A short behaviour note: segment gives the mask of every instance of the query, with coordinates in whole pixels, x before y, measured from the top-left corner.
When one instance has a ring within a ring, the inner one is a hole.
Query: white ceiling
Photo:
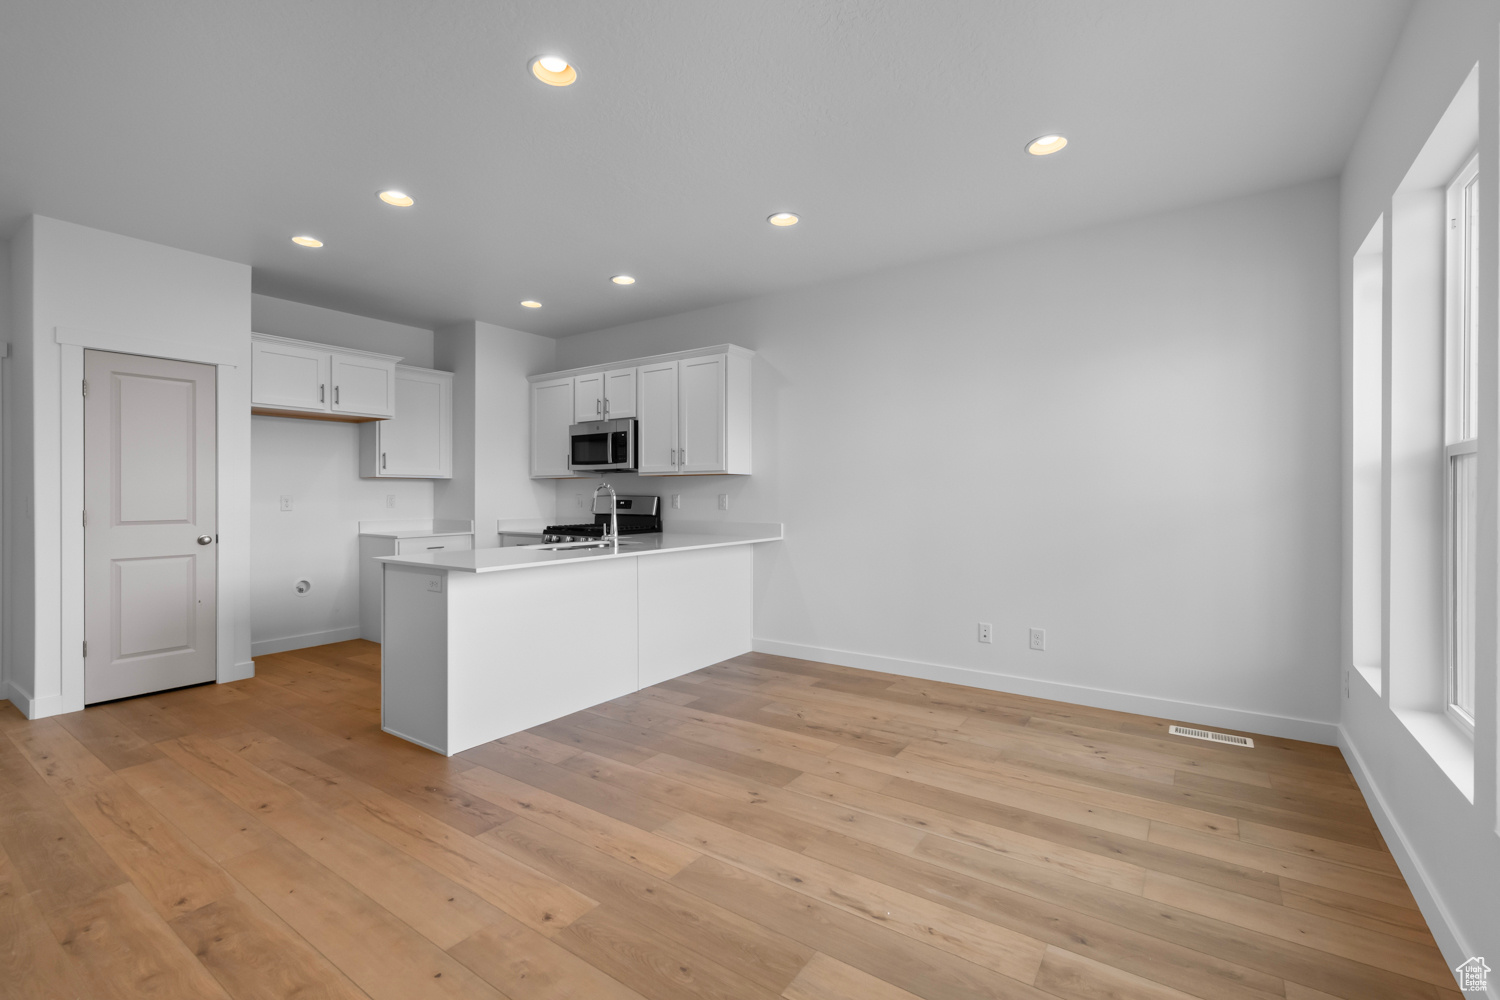
[[[708,0],[111,0],[9,0],[0,16],[0,235],[34,212],[253,265],[255,291],[421,326],[468,318],[558,336],[1167,208],[1333,175],[1339,172],[1409,6],[1409,0]],[[530,57],[552,51],[569,57],[580,73],[572,88],[545,87],[527,73]],[[1057,129],[1073,142],[1050,159],[1024,154],[1024,140]],[[413,209],[386,208],[374,193],[398,186],[418,199]],[[773,230],[763,219],[783,208],[804,216],[799,227]],[[291,245],[298,232],[324,239],[321,251]],[[630,289],[607,282],[622,271],[640,278]],[[518,307],[523,297],[545,302],[540,312]]]

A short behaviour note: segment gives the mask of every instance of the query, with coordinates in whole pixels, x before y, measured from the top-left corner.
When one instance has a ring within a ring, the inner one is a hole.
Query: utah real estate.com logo
[[[1458,973],[1461,989],[1466,992],[1487,992],[1487,976],[1491,970],[1485,963],[1483,957],[1474,957],[1469,959],[1454,970]]]

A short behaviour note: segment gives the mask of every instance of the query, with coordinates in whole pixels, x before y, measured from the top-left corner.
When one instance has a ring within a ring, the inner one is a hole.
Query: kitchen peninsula
[[[628,538],[600,547],[518,546],[383,557],[382,729],[448,756],[751,650],[753,545],[781,540],[781,525],[714,523]]]

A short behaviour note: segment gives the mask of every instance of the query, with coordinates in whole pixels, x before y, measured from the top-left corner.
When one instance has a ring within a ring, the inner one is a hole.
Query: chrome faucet
[[[602,537],[606,541],[614,541],[617,545],[619,541],[618,524],[618,500],[616,490],[606,482],[601,480],[593,495],[593,505],[596,511],[600,492],[607,490],[610,498],[610,521],[608,529]]]

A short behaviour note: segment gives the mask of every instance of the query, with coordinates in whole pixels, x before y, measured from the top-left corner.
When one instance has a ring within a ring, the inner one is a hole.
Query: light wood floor
[[[753,653],[447,760],[378,731],[378,646],[356,641],[260,658],[255,680],[125,701],[31,724],[0,703],[0,996],[35,998],[389,998],[877,1000],[961,998],[1386,1000],[1461,996],[1336,749],[1258,736],[1253,751],[1165,736],[1164,721]]]

